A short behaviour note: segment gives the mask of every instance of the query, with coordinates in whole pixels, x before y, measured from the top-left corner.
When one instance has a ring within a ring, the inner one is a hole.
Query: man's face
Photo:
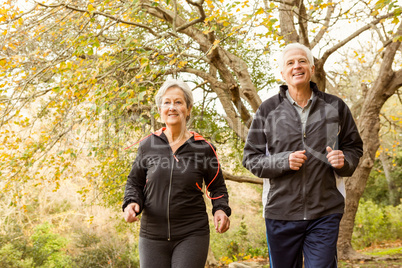
[[[308,85],[311,78],[314,73],[314,66],[311,67],[311,65],[307,58],[306,53],[301,49],[292,49],[287,52],[284,56],[284,64],[283,69],[281,73],[283,78],[286,82],[289,87],[296,87],[304,86]]]

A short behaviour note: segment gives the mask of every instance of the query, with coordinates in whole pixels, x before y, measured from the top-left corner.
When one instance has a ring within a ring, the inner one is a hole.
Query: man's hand
[[[214,217],[214,223],[216,232],[220,233],[224,233],[225,232],[229,229],[230,225],[230,221],[228,216],[226,215],[224,211],[220,210],[219,210],[215,212]]]
[[[289,157],[289,165],[291,170],[299,170],[302,165],[304,164],[307,159],[306,155],[305,154],[306,151],[304,150],[302,151],[296,151],[290,154]]]
[[[139,220],[137,216],[137,212],[138,214],[140,210],[140,206],[136,203],[130,203],[124,210],[123,215],[124,213],[124,217],[126,221],[126,222],[131,223]]]
[[[328,153],[327,156],[327,158],[332,167],[339,169],[343,167],[344,165],[344,155],[342,151],[340,150],[332,150],[332,148],[328,146],[326,149]]]

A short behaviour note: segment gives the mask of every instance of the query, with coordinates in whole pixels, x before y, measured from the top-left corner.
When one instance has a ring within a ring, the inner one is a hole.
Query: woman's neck
[[[186,127],[178,127],[166,126],[165,134],[168,138],[169,140],[169,142],[173,142],[178,141],[185,139],[188,139],[191,135],[187,129]]]

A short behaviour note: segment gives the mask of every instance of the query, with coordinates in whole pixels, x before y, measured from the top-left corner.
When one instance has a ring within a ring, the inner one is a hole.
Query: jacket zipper
[[[302,166],[303,172],[302,178],[303,188],[302,186],[303,192],[302,191],[303,196],[303,209],[304,213],[303,218],[305,220],[307,220],[307,214],[306,197],[306,165],[304,165]],[[303,145],[304,149],[306,148],[305,144],[306,134],[305,130],[306,129],[302,130],[303,134]],[[307,121],[306,124],[307,126]]]
[[[306,165],[302,165],[302,197],[303,215],[303,219],[307,221],[307,215],[306,196]],[[287,102],[291,105],[299,119],[301,126],[301,132],[302,136],[303,148],[305,151],[306,147],[305,141],[307,136],[306,134],[306,130],[308,123],[309,115],[313,106],[315,102],[313,97],[313,100],[311,104],[310,103],[310,108],[308,114],[307,113],[307,118],[304,129],[303,130],[303,125],[301,121],[301,117],[290,101]]]
[[[176,158],[177,153],[187,142],[187,141],[181,145],[176,151],[176,155],[171,149],[172,155],[172,161],[170,177],[168,194],[167,207],[167,216],[168,234],[168,239],[166,240],[170,241],[171,240],[171,236],[170,219],[170,203],[172,187],[173,173],[174,165],[174,161],[180,162],[179,161],[177,157]]]
[[[306,178],[305,171],[305,164],[303,164],[302,167],[302,197],[303,215],[303,219],[306,220],[307,219],[307,215],[306,198],[306,191],[305,180],[306,182],[305,176]],[[303,125],[301,119],[301,117],[295,107],[294,108],[292,104],[289,100],[288,102],[293,109],[296,114],[296,118],[298,118],[300,123],[301,129],[302,140],[303,146],[304,151],[306,147],[305,144],[306,132],[304,128],[303,130]],[[307,125],[308,116],[307,114],[306,127]]]
[[[304,165],[302,166],[303,170],[303,176],[302,180],[303,186],[303,208],[304,214],[303,216],[304,220],[307,220],[307,214],[306,195],[306,165]],[[307,116],[304,129],[302,125],[302,132],[303,136],[302,138],[304,150],[306,149],[306,137],[307,137],[306,133],[306,129],[308,125],[309,116],[315,102],[314,99],[313,100],[310,105],[310,107]],[[301,117],[299,115],[300,119],[301,121]]]
[[[169,188],[168,192],[167,209],[167,216],[168,234],[168,241],[172,240],[171,239],[170,221],[170,201],[172,185],[173,173],[174,163],[174,159],[175,157],[173,153],[172,154],[172,163],[170,177]]]

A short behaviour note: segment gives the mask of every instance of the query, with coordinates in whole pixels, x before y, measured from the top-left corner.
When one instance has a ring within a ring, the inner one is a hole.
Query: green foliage
[[[98,211],[98,207],[92,206],[87,206],[79,200],[80,195],[74,192],[78,187],[71,182],[68,186],[64,185],[62,190],[69,193],[50,193],[44,186],[44,193],[36,193],[40,188],[33,188],[37,201],[32,203],[23,211],[11,209],[4,205],[0,207],[0,215],[7,215],[0,218],[0,267],[13,268],[38,267],[42,268],[71,267],[107,267],[111,268],[130,267],[138,267],[138,252],[137,245],[138,225],[122,224],[121,214],[113,212],[103,207],[99,209],[99,214],[91,214]]]
[[[189,128],[203,135],[208,140],[214,143],[218,150],[219,160],[224,168],[235,173],[244,169],[241,163],[241,157],[243,153],[244,143],[228,125],[225,119],[214,109],[208,106],[204,107],[201,105],[195,105],[192,110],[192,117]]]
[[[398,248],[383,249],[379,249],[375,250],[372,252],[365,253],[365,254],[375,256],[387,256],[398,255],[402,255],[402,247],[396,247]]]
[[[381,206],[376,204],[371,201],[365,201],[362,199],[359,204],[359,207],[356,215],[352,243],[355,248],[359,249],[370,246],[380,241],[399,239],[402,239],[402,204],[396,207],[388,206]]]
[[[88,229],[71,229],[73,240],[69,240],[54,232],[54,226],[46,222],[35,227],[32,235],[28,236],[22,231],[24,230],[14,223],[6,224],[10,228],[7,235],[0,235],[0,266],[6,268],[23,268],[34,267],[47,268],[92,267],[90,268],[103,267],[117,268],[124,267],[139,267],[138,250],[138,246],[136,242],[130,244],[129,237],[108,230],[101,233],[97,233]]]
[[[216,110],[208,107],[202,107],[202,105],[195,105],[192,110],[191,115],[191,120],[189,128],[201,134],[207,139],[214,143],[222,144],[227,142],[229,138],[228,135],[229,133],[233,132],[227,125],[226,121],[218,114]]]
[[[11,243],[7,243],[1,247],[0,250],[0,259],[1,267],[6,268],[26,268],[33,267],[33,262],[32,258],[28,258],[24,259],[23,257],[24,253],[17,248]]]
[[[389,187],[387,180],[384,173],[381,161],[377,159],[374,164],[374,166],[370,174],[366,187],[362,196],[362,199],[367,200],[371,200],[376,204],[384,206],[391,205],[391,201]],[[391,174],[390,174],[395,185],[393,190],[397,195],[402,196],[402,157],[395,157],[392,163],[395,167],[391,169]]]
[[[138,251],[138,247],[137,243],[131,245],[126,237],[120,237],[119,235],[107,237],[108,236],[99,236],[98,234],[91,232],[86,232],[82,231],[79,236],[76,243],[76,247],[78,250],[78,254],[74,257],[75,264],[79,267],[89,267],[93,268],[110,267],[127,267],[127,268],[139,266]]]
[[[66,238],[52,232],[53,226],[48,223],[44,223],[36,226],[31,236],[27,236],[24,232],[22,227],[14,223],[8,223],[9,231],[6,235],[0,237],[1,244],[3,245],[0,250],[0,263],[2,263],[2,267],[22,267],[61,268],[74,267],[71,258],[65,251],[68,241]]]
[[[254,231],[249,231],[246,222],[243,217],[238,227],[230,227],[236,229],[226,233],[217,235],[212,233],[211,238],[211,247],[216,257],[218,257],[223,264],[227,264],[235,261],[246,260],[255,257],[268,257],[268,251],[266,243],[264,234],[262,233],[253,234]],[[258,240],[260,239],[255,240],[256,237],[264,239]],[[261,219],[261,225],[263,222]]]
[[[68,240],[61,236],[52,232],[52,227],[48,222],[37,226],[34,232],[30,238],[33,244],[31,251],[32,256],[35,267],[52,268],[56,268],[73,267],[71,258],[63,250],[68,243]]]
[[[388,185],[385,176],[384,172],[380,172],[379,167],[381,165],[379,161],[375,160],[375,165],[372,170],[368,179],[366,187],[362,196],[362,199],[366,200],[370,200],[374,202],[376,204],[389,205],[388,190]]]

